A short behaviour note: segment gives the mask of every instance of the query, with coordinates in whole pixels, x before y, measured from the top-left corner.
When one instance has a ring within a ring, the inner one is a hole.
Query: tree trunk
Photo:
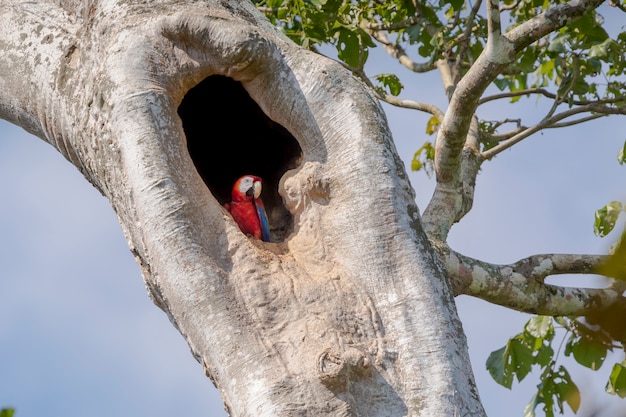
[[[221,392],[228,411],[232,416],[459,416],[484,414],[474,385],[465,339],[449,287],[422,227],[414,195],[392,141],[382,109],[366,88],[339,65],[291,43],[246,1],[165,1],[113,0],[29,2],[6,0],[0,6],[0,116],[48,141],[85,175],[111,202],[143,274],[150,295],[186,339],[195,357]],[[251,172],[264,178],[264,196],[271,224],[272,243],[264,243],[244,235],[222,206],[236,177]]]

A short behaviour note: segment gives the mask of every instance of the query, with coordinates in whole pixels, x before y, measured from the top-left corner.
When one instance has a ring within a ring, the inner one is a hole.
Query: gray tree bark
[[[227,409],[232,416],[459,416],[484,414],[473,379],[465,339],[443,267],[424,232],[412,189],[392,141],[383,111],[367,89],[340,65],[293,45],[246,1],[141,1],[137,0],[39,1],[4,0],[0,6],[0,117],[17,124],[56,147],[112,204],[143,274],[149,294],[186,339],[195,357],[221,392]],[[222,206],[227,197],[229,180],[252,168],[265,178],[266,202],[272,225],[272,243],[263,243],[244,236]],[[231,99],[234,107],[222,108]]]

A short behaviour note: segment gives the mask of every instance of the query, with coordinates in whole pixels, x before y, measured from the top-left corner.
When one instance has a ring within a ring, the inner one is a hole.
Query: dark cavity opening
[[[292,216],[284,206],[278,191],[279,180],[286,171],[297,166],[302,152],[297,140],[283,127],[266,116],[257,104],[249,95],[240,83],[224,76],[210,76],[189,91],[184,98],[178,110],[186,136],[188,150],[198,172],[211,192],[221,204],[231,201],[231,192],[234,182],[243,175],[250,174],[261,177],[263,181],[262,198],[268,215],[272,242],[282,241],[292,229],[293,223]]]

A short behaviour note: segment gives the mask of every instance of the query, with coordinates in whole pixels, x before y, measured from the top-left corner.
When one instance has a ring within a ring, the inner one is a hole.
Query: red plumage
[[[269,241],[269,230],[263,203],[260,198],[261,186],[261,178],[251,175],[247,175],[238,179],[235,183],[232,190],[232,201],[224,206],[229,212],[242,231],[244,233],[265,241]]]

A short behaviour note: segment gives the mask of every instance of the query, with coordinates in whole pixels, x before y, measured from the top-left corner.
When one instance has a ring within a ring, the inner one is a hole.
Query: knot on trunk
[[[321,174],[321,163],[308,161],[302,165],[298,171],[293,171],[284,177],[280,188],[284,190],[284,199],[287,206],[292,213],[298,214],[313,201],[323,205],[327,205],[330,198],[330,180]]]
[[[318,355],[316,363],[316,370],[321,381],[330,388],[335,390],[344,391],[347,389],[351,381],[367,377],[371,375],[371,361],[368,355],[354,348],[348,348],[342,353],[333,352],[331,349],[327,349]]]

